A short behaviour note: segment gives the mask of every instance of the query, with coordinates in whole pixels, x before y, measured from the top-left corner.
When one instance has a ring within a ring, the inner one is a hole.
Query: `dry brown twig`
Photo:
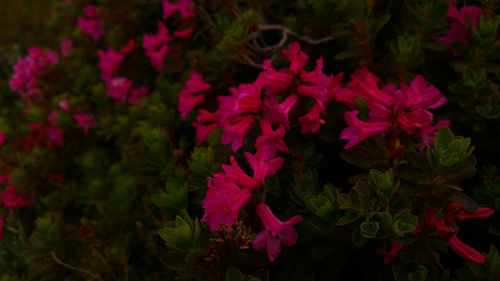
[[[51,251],[52,259],[53,257],[54,261],[60,265],[70,269],[73,270],[88,274],[88,275],[92,276],[92,278],[99,280],[103,280],[100,274],[92,272],[88,270],[83,269],[76,267],[70,265],[61,261],[56,255],[54,251]]]

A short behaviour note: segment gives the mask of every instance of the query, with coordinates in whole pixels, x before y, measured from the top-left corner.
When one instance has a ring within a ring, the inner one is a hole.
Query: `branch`
[[[313,39],[309,37],[300,35],[287,27],[282,25],[275,24],[263,25],[260,24],[257,26],[259,30],[280,30],[284,33],[283,37],[288,34],[298,38],[299,40],[304,41],[312,45],[315,45],[325,43],[333,40],[336,38],[333,36],[329,36],[318,39]],[[281,42],[276,45],[278,45],[282,42],[280,41]]]
[[[60,265],[73,270],[88,274],[89,275],[96,279],[101,280],[103,280],[101,276],[97,273],[94,273],[90,271],[72,266],[63,262],[60,260],[59,260],[54,251],[51,251],[52,259],[53,257],[54,261]]]

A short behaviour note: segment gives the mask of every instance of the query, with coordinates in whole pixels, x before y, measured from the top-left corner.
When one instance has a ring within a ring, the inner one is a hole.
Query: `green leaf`
[[[361,120],[366,121],[369,119],[368,114],[368,105],[366,99],[359,97],[360,98],[355,98],[354,101],[359,112],[357,117]]]
[[[410,263],[406,263],[400,264],[396,266],[392,266],[393,275],[396,281],[424,281],[427,277],[427,268],[424,266],[416,262],[412,262]]]
[[[392,230],[396,235],[401,236],[406,235],[404,234],[410,233],[415,229],[418,223],[418,217],[414,215],[412,215],[409,209],[404,209],[404,210],[397,214],[394,218],[392,226]]]
[[[389,21],[391,19],[391,15],[387,14],[388,15],[384,15],[376,19],[371,25],[369,29],[370,30],[369,33],[372,38],[373,39],[374,39],[382,27],[386,25]]]
[[[352,165],[366,169],[370,169],[369,168],[372,163],[369,158],[367,158],[365,154],[361,151],[357,150],[349,150],[340,153],[340,156],[343,160]]]
[[[165,227],[159,231],[159,235],[165,242],[168,247],[174,250],[187,253],[189,251],[194,248],[196,244],[200,244],[195,240],[200,238],[194,237],[195,232],[201,231],[198,229],[194,229],[193,225],[192,220],[188,217],[183,218],[179,216],[176,216],[176,221],[167,223]],[[185,213],[184,216],[188,216]],[[199,236],[199,233],[195,234]],[[198,222],[196,220],[195,224]]]
[[[423,41],[422,44],[422,48],[428,49],[429,50],[438,52],[442,52],[446,50],[446,46],[437,42],[432,40],[427,40],[429,41]]]
[[[351,239],[354,246],[359,247],[360,247],[365,244],[367,240],[361,233],[360,228],[358,228],[354,231],[353,232],[352,237]]]
[[[394,180],[392,169],[387,170],[384,174],[380,171],[374,169],[370,171],[369,178],[371,186],[376,190],[380,190],[383,194],[389,198],[392,194],[394,183],[393,184]]]
[[[333,207],[331,202],[325,197],[321,195],[316,195],[318,196],[312,196],[306,199],[306,206],[312,211],[319,217],[322,218],[326,218],[333,217],[335,213],[335,209]]]
[[[484,70],[478,71],[477,72],[469,68],[464,71],[463,76],[463,82],[465,86],[470,87],[474,89],[479,89],[485,86],[485,81],[486,83],[487,78],[486,74]]]
[[[182,209],[186,207],[187,199],[188,189],[185,185],[181,185],[176,179],[170,178],[166,183],[165,192],[156,193],[151,195],[151,199],[153,203],[157,206],[161,208],[166,208],[177,211]]]
[[[363,52],[361,48],[357,47],[353,47],[348,50],[337,53],[334,57],[335,60],[344,60],[352,58],[359,57],[363,55]]]
[[[438,130],[438,131],[435,136],[434,145],[436,149],[436,150],[440,150],[445,149],[449,146],[447,145],[452,142],[454,138],[454,134],[453,133],[448,127],[444,126]]]
[[[378,222],[374,221],[369,221],[371,222],[365,221],[367,222],[363,222],[360,226],[360,234],[366,238],[375,238],[380,229],[380,226]]]
[[[346,214],[337,221],[337,225],[342,226],[352,223],[360,219],[362,214],[358,212],[355,212],[347,211]]]
[[[370,216],[362,223],[360,227],[360,231],[363,236],[367,238],[383,239],[383,238],[387,237],[388,230],[392,222],[392,217],[390,213],[384,212],[378,212],[380,213],[375,213]]]
[[[330,233],[334,232],[335,228],[334,224],[327,220],[323,219],[311,219],[309,222],[310,225],[315,229],[320,232],[326,233]]]
[[[476,106],[476,112],[485,118],[490,119],[494,119],[500,117],[500,105],[496,105],[486,104],[484,105]]]
[[[226,272],[225,277],[225,281],[244,281],[244,276],[239,269],[234,267],[230,267]]]

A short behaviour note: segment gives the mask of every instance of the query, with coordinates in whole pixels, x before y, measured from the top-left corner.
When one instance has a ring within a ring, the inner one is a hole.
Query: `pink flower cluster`
[[[173,14],[178,11],[180,14],[182,18],[191,18],[195,16],[195,14],[193,10],[193,3],[189,0],[179,0],[175,3],[171,3],[170,1],[166,0],[164,0],[162,4],[163,6],[163,19],[165,19]]]
[[[470,28],[477,25],[479,19],[483,12],[480,8],[472,6],[465,6],[458,10],[456,1],[453,3],[449,3],[449,9],[446,18],[450,23],[450,29],[449,33],[445,35],[438,38],[437,39],[438,42],[446,46],[455,56],[460,55],[457,51],[453,49],[453,44],[458,43],[464,45],[468,45],[467,38],[470,34]]]
[[[264,70],[255,82],[229,88],[231,96],[218,96],[219,107],[217,111],[212,113],[202,109],[198,110],[198,115],[196,124],[198,145],[202,142],[214,128],[220,128],[224,130],[222,138],[223,144],[231,144],[234,153],[246,142],[245,137],[248,130],[260,119],[264,120],[266,134],[271,134],[271,127],[278,123],[278,131],[272,133],[284,136],[285,129],[290,129],[290,115],[299,109],[305,111],[304,115],[298,117],[297,121],[301,124],[301,133],[313,132],[318,132],[320,125],[325,122],[321,117],[325,115],[325,104],[333,98],[335,94],[342,86],[342,73],[336,76],[328,76],[322,73],[323,63],[322,58],[317,60],[315,69],[309,72],[304,69],[308,58],[306,54],[302,52],[298,43],[292,43],[283,53],[284,57],[290,62],[290,67],[278,70],[274,69],[269,61],[264,61]],[[180,95],[183,99],[182,104],[200,105],[201,97]],[[193,107],[183,107],[182,111],[184,116]]]
[[[99,67],[102,72],[102,78],[107,86],[107,95],[116,100],[123,102],[127,102],[130,104],[138,104],[143,98],[147,96],[148,90],[146,86],[142,86],[138,88],[133,89],[133,82],[128,78],[115,76],[119,70],[126,55],[136,49],[138,45],[135,40],[131,39],[119,52],[115,51],[111,46],[106,51],[100,50],[98,51],[99,59]]]
[[[0,149],[1,149],[5,141],[6,135],[6,133],[1,131],[0,132]]]
[[[418,225],[413,234],[421,236],[425,236],[430,234],[434,231],[436,232],[438,237],[447,243],[448,246],[456,253],[465,260],[478,263],[486,263],[486,258],[481,253],[459,240],[454,229],[449,226],[456,225],[456,221],[461,221],[469,219],[482,219],[487,218],[494,214],[494,210],[489,208],[479,207],[477,213],[470,213],[464,210],[464,208],[461,204],[455,203],[450,203],[445,209],[443,218],[437,218],[438,208],[426,208],[425,217],[423,223]],[[384,264],[389,264],[391,260],[395,257],[404,246],[405,245],[395,241],[393,241],[389,252],[380,252],[385,255],[384,260]]]
[[[254,191],[263,185],[267,176],[274,175],[282,166],[284,159],[279,157],[267,160],[254,155],[247,152],[245,156],[253,172],[252,178],[240,168],[233,156],[230,157],[230,165],[222,165],[223,172],[214,174],[212,179],[209,180],[207,193],[202,205],[205,210],[205,214],[200,222],[208,222],[210,230],[219,229],[221,224],[228,225],[232,225],[237,218],[240,211],[250,200],[254,196],[258,196]],[[296,244],[297,232],[292,226],[301,220],[301,216],[297,215],[285,222],[282,222],[274,216],[268,206],[264,203],[260,203],[257,207],[255,211],[260,218],[263,224],[265,229],[257,234],[252,243],[254,249],[259,250],[266,248],[269,260],[274,261],[281,251],[281,244],[289,246]]]
[[[279,152],[289,153],[289,149],[283,139],[287,130],[291,129],[291,122],[300,123],[302,133],[317,132],[324,122],[321,118],[326,114],[326,103],[333,99],[342,86],[342,74],[335,76],[328,76],[322,73],[323,63],[321,58],[317,60],[315,69],[307,72],[305,68],[308,56],[302,52],[298,43],[292,43],[282,54],[290,63],[289,67],[277,70],[271,66],[270,60],[264,63],[264,70],[253,83],[243,84],[229,89],[231,96],[218,96],[219,107],[214,113],[199,108],[194,125],[197,131],[198,146],[214,128],[223,128],[222,144],[231,144],[234,152],[240,149],[246,141],[246,133],[255,125],[260,129],[261,133],[255,140],[254,146],[256,150],[255,154],[244,153],[248,163],[253,171],[252,177],[246,174],[239,166],[234,157],[230,158],[230,165],[222,165],[223,172],[214,174],[208,185],[209,189],[203,202],[205,214],[201,222],[208,222],[211,230],[219,228],[220,224],[231,225],[237,218],[240,211],[251,199],[260,202],[254,210],[248,210],[256,213],[260,218],[264,227],[255,237],[252,243],[254,249],[259,250],[266,249],[269,260],[274,261],[280,253],[282,244],[290,246],[295,244],[298,235],[293,226],[302,219],[297,215],[284,222],[275,217],[268,206],[263,201],[259,192],[253,192],[263,185],[266,177],[274,175],[283,164],[284,159],[275,155]],[[210,90],[210,85],[203,82],[201,76],[193,72],[184,89],[179,96],[179,110],[184,116],[204,101],[204,95],[192,95],[192,93]],[[302,115],[296,113],[302,111]]]
[[[91,37],[95,42],[100,38],[106,34],[106,33],[103,27],[102,19],[99,18],[99,12],[100,12],[98,7],[94,5],[88,5],[83,8],[84,17],[78,18],[77,25],[81,30],[85,36]]]
[[[223,129],[222,144],[231,144],[234,152],[238,151],[247,141],[247,132],[257,125],[262,133],[256,137],[252,135],[256,150],[255,154],[243,153],[253,172],[252,178],[240,168],[234,157],[230,157],[230,165],[223,165],[223,172],[217,173],[209,180],[207,193],[203,203],[205,214],[201,221],[208,222],[211,230],[218,229],[221,224],[232,225],[242,208],[251,200],[259,203],[255,211],[265,227],[255,237],[252,244],[254,249],[259,250],[266,248],[269,260],[274,261],[280,252],[282,245],[292,245],[296,243],[297,233],[292,226],[302,219],[298,215],[284,222],[277,219],[255,190],[262,186],[266,177],[275,174],[282,165],[284,159],[276,156],[278,152],[290,153],[284,139],[286,132],[300,123],[301,133],[316,133],[325,122],[322,118],[326,115],[326,104],[332,101],[344,104],[349,110],[345,112],[345,120],[349,126],[342,131],[340,138],[349,140],[344,149],[349,149],[365,139],[378,135],[388,135],[394,143],[401,132],[420,138],[424,144],[432,145],[434,133],[441,127],[450,125],[448,120],[442,120],[432,126],[433,116],[429,110],[441,107],[447,100],[437,89],[427,83],[420,74],[410,84],[400,83],[399,87],[392,85],[382,85],[381,80],[364,67],[357,69],[344,88],[342,83],[343,73],[328,76],[322,72],[323,66],[322,58],[316,59],[316,67],[311,71],[304,70],[309,57],[301,50],[299,43],[292,43],[281,53],[290,64],[287,68],[275,69],[268,60],[264,62],[263,71],[254,82],[229,88],[230,96],[218,96],[218,108],[214,113],[200,108],[193,124],[197,132],[196,139],[199,146],[215,128]],[[178,109],[183,118],[191,111],[202,104],[205,99],[204,94],[192,95],[210,90],[211,85],[204,82],[200,74],[193,72],[179,95]],[[358,106],[364,100],[366,104],[366,116],[360,118]],[[392,248],[397,253],[401,248],[398,244]]]
[[[171,34],[163,22],[158,22],[158,30],[156,34],[143,34],[143,46],[146,51],[146,56],[150,59],[151,65],[159,71],[163,69],[164,60],[166,55],[172,48],[169,44],[176,38],[186,38],[191,36],[194,30],[192,27],[174,30]],[[193,9],[194,4],[189,0],[179,0],[175,3],[171,3],[170,1],[164,0],[163,3],[163,20],[171,16],[176,12],[180,13],[182,19],[189,19],[195,16]],[[190,21],[187,25],[192,25]]]
[[[382,135],[392,132],[397,135],[400,131],[404,131],[410,135],[420,138],[426,144],[432,144],[435,132],[442,126],[449,126],[449,120],[442,120],[432,127],[433,115],[427,110],[440,108],[447,100],[433,85],[427,86],[423,76],[419,75],[413,80],[409,86],[404,83],[400,83],[400,88],[390,84],[380,87],[380,79],[371,73],[365,68],[358,68],[351,77],[351,81],[341,90],[334,95],[335,100],[345,105],[352,111],[346,111],[344,115],[345,120],[349,127],[345,128],[341,133],[340,139],[349,140],[344,149],[349,149],[365,139],[378,135]],[[361,98],[366,101],[368,109],[368,120],[362,120],[358,118],[359,111],[356,106],[356,100]]]
[[[61,53],[62,57],[67,57],[73,48],[73,41],[69,38],[65,38],[61,43],[60,45],[61,49]]]
[[[149,58],[151,63],[158,71],[162,71],[164,59],[169,49],[168,43],[174,38],[170,34],[169,30],[166,27],[162,22],[158,22],[158,32],[155,34],[143,34],[143,46],[146,51],[145,55]]]
[[[94,114],[84,113],[80,114],[74,114],[74,118],[78,123],[78,124],[83,130],[85,135],[87,135],[89,130],[92,128],[93,128],[97,127],[98,123],[95,120]]]
[[[63,139],[64,135],[62,131],[58,128],[56,123],[52,122],[57,115],[57,111],[53,111],[53,115],[49,115],[47,122],[41,121],[30,124],[30,134],[24,139],[22,143],[25,149],[31,149],[38,146],[45,147],[50,150],[54,150],[55,148],[63,145]]]
[[[202,76],[193,71],[192,71],[189,78],[185,84],[185,88],[179,93],[179,97],[178,110],[181,114],[183,119],[192,110],[201,104],[202,104],[205,99],[205,96],[201,94],[195,96],[194,93],[205,92],[211,90],[211,85],[204,82]]]
[[[0,206],[3,206],[4,209],[26,207],[30,206],[34,204],[34,197],[28,194],[22,195],[18,192],[16,188],[11,185],[9,185],[4,191],[0,191]],[[2,240],[2,233],[3,225],[5,220],[4,217],[0,217],[0,243]],[[10,178],[7,174],[7,182]],[[2,184],[5,182],[1,182],[0,184]]]
[[[16,91],[20,94],[23,99],[25,99],[30,96],[42,94],[38,86],[37,88],[37,78],[48,66],[56,64],[59,62],[59,55],[51,50],[44,51],[41,47],[33,46],[28,49],[28,54],[26,58],[19,57],[15,66],[14,67],[14,73],[9,83],[11,90]]]

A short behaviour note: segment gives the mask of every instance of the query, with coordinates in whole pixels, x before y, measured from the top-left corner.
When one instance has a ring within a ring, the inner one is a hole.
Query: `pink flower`
[[[231,96],[218,96],[219,108],[216,113],[220,117],[220,122],[223,128],[225,127],[227,123],[231,123],[244,116],[250,114],[257,114],[262,110],[261,89],[261,85],[255,82],[248,84],[240,84],[238,88],[230,87]]]
[[[135,50],[138,46],[137,42],[133,39],[130,39],[128,42],[120,51],[121,54],[126,54]]]
[[[486,218],[490,216],[494,213],[494,210],[489,208],[479,208],[477,213],[473,214],[465,211],[462,205],[455,203],[450,203],[447,207],[444,213],[444,218],[436,218],[437,208],[427,208],[426,210],[425,223],[424,228],[431,229],[435,229],[438,236],[442,239],[460,256],[466,260],[478,263],[482,263],[486,262],[486,258],[480,253],[471,247],[460,241],[456,235],[456,231],[447,224],[453,225],[456,224],[456,220],[461,220],[477,218]]]
[[[232,144],[232,149],[235,153],[242,146],[245,141],[244,140],[246,133],[255,121],[255,117],[252,115],[248,115],[242,119],[238,122],[233,124],[229,124],[224,127],[225,131],[222,137],[222,142],[225,146],[230,143]]]
[[[368,103],[376,103],[382,105],[386,107],[390,107],[396,104],[397,100],[393,96],[388,93],[384,92],[383,90],[379,89],[378,83],[379,79],[375,76],[369,72],[368,72],[362,81],[359,76],[353,76],[353,80],[357,82],[360,92],[361,96],[366,99]]]
[[[82,113],[84,114],[75,114],[74,117],[78,124],[83,130],[85,135],[87,135],[89,130],[89,129],[97,127],[98,123],[94,119],[94,114]]]
[[[41,136],[45,136],[45,142],[48,147],[58,146],[62,146],[63,144],[63,136],[64,138],[63,132],[56,127],[49,127],[40,131]]]
[[[189,29],[177,30],[173,32],[174,37],[179,38],[186,38],[191,36],[194,31],[194,29],[192,28],[187,28]]]
[[[285,69],[282,71],[276,71],[272,66],[270,61],[266,60],[263,64],[263,69],[266,71],[260,73],[259,78],[262,82],[266,91],[266,95],[273,95],[285,91],[291,84],[294,78],[292,74],[288,73]]]
[[[6,135],[6,133],[5,132],[1,132],[0,130],[0,147],[1,149],[5,141]]]
[[[93,5],[86,5],[82,10],[85,16],[85,17],[89,18],[93,18],[98,16],[99,8],[97,6]]]
[[[277,151],[281,151],[285,153],[289,153],[289,150],[283,139],[285,133],[285,129],[281,123],[279,127],[276,131],[273,131],[271,126],[269,122],[262,118],[259,122],[263,135],[258,137],[255,143],[255,146],[257,150],[257,156],[262,159],[269,160],[275,157]]]
[[[480,8],[472,6],[465,6],[460,9],[460,11],[456,8],[457,2],[453,3],[449,3],[449,9],[446,18],[450,23],[450,32],[443,36],[436,38],[436,41],[446,46],[451,51],[454,56],[458,56],[460,53],[453,49],[453,44],[458,43],[464,45],[468,45],[467,37],[471,34],[470,32],[471,26],[476,26],[483,12]]]
[[[264,118],[272,124],[276,122],[280,122],[282,124],[288,129],[290,128],[289,123],[289,115],[291,110],[294,106],[298,99],[298,97],[295,93],[287,97],[281,104],[277,104],[276,102],[272,101],[265,101],[264,103],[266,110],[264,114]]]
[[[90,37],[96,42],[100,37],[104,36],[106,32],[104,30],[102,21],[99,17],[98,19],[99,9],[96,5],[86,5],[82,10],[85,16],[78,18],[77,25],[82,31],[83,34]]]
[[[151,64],[159,71],[163,68],[163,64],[164,58],[169,48],[167,44],[168,44],[172,39],[168,30],[162,22],[158,22],[158,30],[157,34],[144,34],[143,37],[144,40],[143,45],[146,51],[146,55],[150,60]]]
[[[184,90],[179,94],[179,98],[178,111],[181,112],[182,118],[185,119],[185,118],[189,112],[204,102],[205,98],[206,97],[202,94],[196,96],[191,93],[190,93],[185,90]]]
[[[195,13],[192,11],[193,7],[193,3],[189,0],[179,0],[174,4],[167,0],[163,0],[163,19],[165,19],[177,11],[179,11],[182,18],[190,18],[195,16]]]
[[[422,75],[417,75],[411,83],[409,88],[405,83],[401,83],[401,88],[406,99],[404,104],[406,108],[413,110],[424,109],[424,110],[431,109],[436,109],[441,107],[447,100],[433,85],[427,86],[425,79]]]
[[[294,245],[298,236],[297,232],[292,226],[302,220],[302,216],[297,215],[284,222],[282,222],[275,217],[267,205],[262,203],[257,206],[256,211],[264,225],[265,229],[257,234],[253,240],[252,245],[255,250],[261,250],[265,248],[270,261],[274,261],[281,251],[281,244],[288,246]]]
[[[459,240],[457,236],[452,236],[447,242],[447,243],[455,252],[456,253],[464,259],[470,261],[478,263],[484,263],[486,262],[486,258],[480,253],[471,247]]]
[[[303,69],[306,64],[306,63],[309,58],[305,53],[301,52],[301,48],[299,43],[298,42],[294,42],[288,46],[288,49],[282,51],[283,56],[291,63],[288,69],[290,73],[297,74]]]
[[[320,124],[324,124],[325,122],[324,120],[320,119],[321,108],[318,102],[315,102],[310,112],[303,116],[298,119],[301,124],[301,133],[304,134],[308,132],[316,133],[319,130]]]
[[[100,38],[106,34],[105,30],[103,28],[102,20],[97,18],[93,19],[86,19],[82,17],[78,18],[77,24],[78,28],[80,28],[83,34],[90,37],[95,41],[99,40],[99,38]]]
[[[354,146],[358,143],[367,138],[382,134],[388,131],[389,127],[389,123],[384,121],[374,122],[366,122],[362,121],[357,118],[358,111],[346,111],[344,114],[344,118],[349,127],[346,128],[341,132],[340,139],[345,139],[350,141],[343,148],[348,149]]]
[[[194,122],[191,124],[195,127],[196,131],[196,136],[197,146],[201,145],[201,144],[209,135],[214,129],[219,128],[219,124],[215,123],[207,125],[203,125],[202,123],[198,121],[199,122]]]
[[[468,30],[458,23],[453,22],[451,23],[450,24],[450,29],[449,33],[440,37],[436,38],[436,41],[444,45],[451,51],[454,56],[458,56],[460,53],[457,51],[453,49],[452,44],[459,43],[463,45],[467,45],[468,44],[467,37],[471,34]]]
[[[58,54],[50,50],[44,51],[41,47],[33,46],[28,49],[28,54],[26,58],[19,57],[15,66],[14,67],[14,74],[9,82],[9,86],[13,91],[17,91],[21,96],[24,99],[30,96],[42,94],[37,86],[37,77],[49,66],[58,63],[59,59]]]
[[[67,100],[62,100],[58,102],[59,107],[65,111],[69,111],[70,109],[70,108],[69,104]]]
[[[9,185],[0,196],[0,204],[3,204],[4,208],[16,208],[25,207],[33,205],[34,201],[34,197],[33,196],[28,194],[24,195],[20,195],[16,189],[13,186]]]
[[[212,87],[211,84],[204,82],[203,79],[202,75],[192,71],[188,80],[186,81],[185,86],[186,91],[193,93],[209,91]]]
[[[248,152],[245,152],[245,157],[250,166],[254,173],[252,177],[253,181],[257,183],[257,187],[264,185],[265,179],[267,176],[274,175],[282,166],[284,162],[284,159],[280,157],[268,160],[260,158],[256,155],[253,155]]]
[[[251,196],[251,190],[247,188],[241,189],[235,184],[230,182],[226,182],[224,174],[214,174],[214,178],[209,180],[208,184],[209,188],[207,191],[206,196],[202,203],[202,205],[205,210],[205,214],[200,221],[209,223],[209,230],[215,230],[219,229],[221,224],[227,225],[231,226],[237,217],[239,212],[249,200]]]
[[[234,159],[234,155],[230,157],[230,165],[223,164],[222,168],[225,174],[225,180],[228,182],[234,183],[240,186],[251,189],[255,189],[263,185],[265,180],[265,177],[269,175],[274,175],[281,167],[284,161],[284,158],[277,158],[269,160],[261,159],[245,151],[245,156],[251,168],[254,172],[253,177],[248,176],[239,166],[237,161]]]
[[[429,111],[425,110],[419,110],[398,114],[397,121],[401,128],[411,135],[421,135],[423,129],[429,127],[430,123],[432,122],[433,116]]]
[[[118,100],[122,102],[125,102],[130,91],[132,87],[132,80],[131,82],[128,78],[116,77],[112,78],[107,81],[108,90],[107,91],[107,95],[111,97],[116,100]]]
[[[131,91],[127,101],[130,104],[137,104],[141,102],[141,100],[147,97],[148,92],[148,88],[146,86],[142,86],[142,87],[135,89],[134,89]]]
[[[222,164],[222,169],[224,170],[226,181],[239,185],[243,187],[251,189],[255,189],[261,185],[253,178],[247,175],[239,166],[237,162],[234,158],[234,156],[230,156],[230,165]]]
[[[106,81],[114,74],[119,70],[121,62],[123,61],[124,57],[124,55],[115,51],[112,47],[108,47],[107,51],[98,50],[99,60],[99,68],[101,69],[103,77],[103,80]]]
[[[196,73],[197,72],[192,71],[189,78],[185,84],[185,88],[180,92],[179,97],[178,111],[181,112],[183,120],[189,112],[201,104],[205,99],[205,95],[200,95],[194,96],[193,93],[204,92],[210,90],[211,86],[210,84],[204,82],[201,75]]]
[[[297,93],[302,95],[316,100],[321,106],[328,101],[328,94],[330,85],[333,80],[333,76],[327,76],[322,73],[323,63],[323,59],[319,58],[316,62],[316,67],[314,71],[309,72],[301,71],[300,75],[299,75],[301,83],[297,88]]]
[[[10,174],[4,174],[6,175],[0,176],[0,185],[7,183],[10,181]]]
[[[67,38],[63,40],[60,45],[61,49],[61,53],[63,57],[69,56],[68,55],[73,48],[73,41],[69,38]]]
[[[196,134],[197,146],[199,146],[208,136],[213,130],[220,127],[218,121],[216,114],[215,114],[203,109],[199,109],[198,114],[196,118],[197,122],[193,122],[193,125],[196,129]],[[211,123],[213,124],[203,125],[203,123]]]
[[[404,247],[404,244],[398,242],[391,239],[391,248],[389,252],[380,252],[385,255],[384,258],[384,264],[387,265],[391,262],[390,261],[396,257],[401,249]]]
[[[333,96],[336,101],[345,105],[350,109],[356,109],[355,99],[361,97],[361,94],[359,88],[359,81],[364,81],[368,75],[372,75],[367,67],[359,67],[355,69],[355,73],[351,75],[351,81],[348,82],[345,87],[338,90]]]
[[[47,120],[50,126],[57,126],[56,118],[58,117],[59,113],[57,110],[53,110],[49,116],[48,115]]]
[[[463,25],[467,24],[469,22],[473,24],[475,26],[477,23],[481,15],[483,15],[483,11],[480,8],[472,6],[465,6],[460,9],[460,11],[456,8],[457,3],[455,2],[453,3],[449,3],[449,9],[447,13],[446,18],[447,20],[452,21],[458,22]]]

